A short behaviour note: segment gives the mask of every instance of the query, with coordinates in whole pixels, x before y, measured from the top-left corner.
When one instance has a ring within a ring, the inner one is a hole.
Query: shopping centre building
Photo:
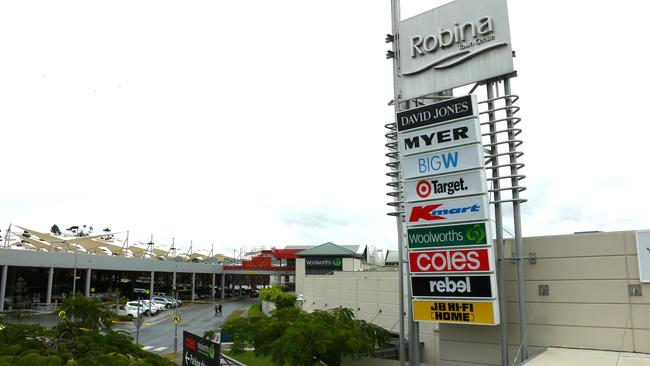
[[[531,358],[529,365],[570,365],[588,361],[595,365],[650,365],[650,358],[643,354],[650,354],[650,283],[640,283],[638,254],[650,256],[650,232],[622,231],[618,232],[594,232],[565,235],[524,238],[525,257],[524,268],[528,350]],[[304,310],[328,309],[341,306],[354,309],[357,317],[397,333],[399,318],[399,290],[397,269],[391,266],[377,267],[366,266],[358,255],[332,246],[297,253],[299,257],[296,263],[296,290]],[[450,366],[471,365],[500,365],[500,338],[498,326],[447,324],[420,321],[420,359],[425,364]],[[507,239],[505,264],[507,308],[504,318],[507,322],[511,359],[518,355],[519,335],[515,273],[515,264],[511,257],[513,242]],[[400,364],[396,361],[381,360],[374,364]],[[324,273],[328,258],[330,270]],[[564,361],[556,364],[552,359],[559,359]],[[342,262],[340,266],[335,266],[339,258]],[[409,299],[405,299],[408,309]]]

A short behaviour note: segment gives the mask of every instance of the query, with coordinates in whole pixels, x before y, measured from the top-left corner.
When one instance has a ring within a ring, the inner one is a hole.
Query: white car
[[[127,305],[137,309],[138,305],[140,308],[140,314],[149,315],[149,309],[148,304],[146,307],[143,302],[139,304],[138,301],[130,301],[126,303]],[[157,308],[152,307],[150,315],[154,315],[158,312]]]
[[[119,316],[125,316],[132,320],[137,319],[138,315],[136,307],[120,305],[116,312]],[[112,310],[115,311],[115,307],[113,307]]]
[[[159,304],[154,301],[151,302],[151,307],[152,311],[153,311],[155,307],[156,312],[160,312],[164,310],[165,310],[165,308],[164,304]],[[149,305],[150,301],[148,300],[141,300],[141,304],[147,309],[149,309],[150,303]]]
[[[153,300],[154,303],[162,304],[166,308],[171,308],[176,307],[176,304],[171,300],[165,297],[154,297]]]

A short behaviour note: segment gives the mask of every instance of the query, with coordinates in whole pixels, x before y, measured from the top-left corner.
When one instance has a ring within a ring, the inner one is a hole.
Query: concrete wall
[[[342,269],[344,271],[350,272],[353,271],[359,271],[360,269],[361,264],[361,260],[356,258],[343,258]]]
[[[537,264],[524,263],[525,290],[528,331],[529,353],[533,355],[542,351],[547,347],[560,347],[650,353],[650,284],[642,284],[642,296],[628,296],[628,285],[639,283],[638,267],[634,231],[586,234],[545,237],[533,237],[524,239],[524,256],[536,252]],[[456,366],[465,365],[500,365],[499,327],[495,327],[440,324],[440,365]],[[507,317],[511,358],[515,356],[519,342],[515,264],[509,260],[505,262],[506,278]],[[549,296],[539,296],[538,285],[549,285]],[[508,242],[506,253],[512,253],[512,243]]]
[[[301,294],[303,293],[304,285],[304,280],[306,276],[305,258],[297,258],[296,261],[295,276],[296,294]]]

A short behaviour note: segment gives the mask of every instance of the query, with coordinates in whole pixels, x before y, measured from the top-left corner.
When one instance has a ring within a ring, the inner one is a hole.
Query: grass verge
[[[243,310],[237,310],[233,312],[226,318],[225,322],[226,321],[228,321],[239,318],[243,312]]]
[[[250,306],[248,313],[248,317],[250,318],[259,317],[265,316],[263,312],[262,311],[262,302],[260,301]]]

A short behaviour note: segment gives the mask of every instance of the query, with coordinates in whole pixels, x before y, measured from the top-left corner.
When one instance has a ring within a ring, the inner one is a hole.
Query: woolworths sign
[[[306,274],[321,274],[330,272],[335,271],[342,271],[342,265],[343,259],[340,257],[309,257],[305,259]]]
[[[489,237],[485,223],[473,223],[471,224],[448,226],[420,227],[407,229],[407,241],[410,249],[461,246],[480,245],[487,245]]]

